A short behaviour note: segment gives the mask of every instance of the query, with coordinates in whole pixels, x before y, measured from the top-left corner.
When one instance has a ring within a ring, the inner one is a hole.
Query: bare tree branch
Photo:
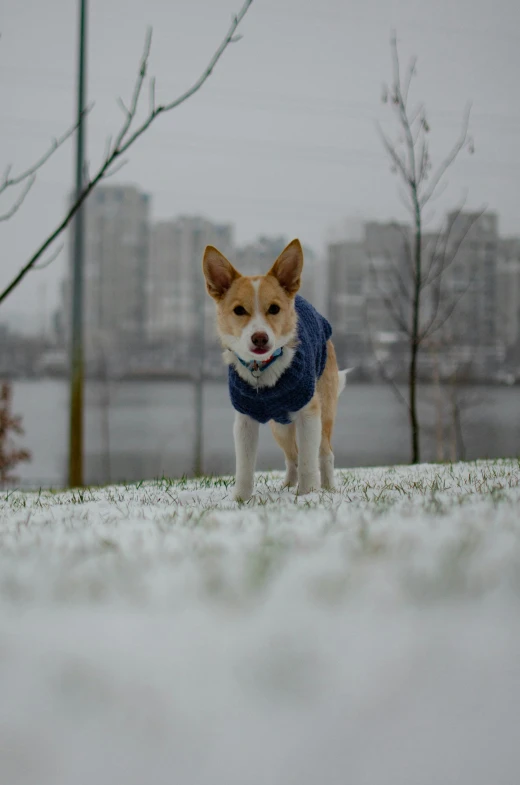
[[[429,185],[424,194],[421,195],[420,200],[421,206],[425,206],[431,198],[445,173],[452,164],[466,143],[468,136],[469,123],[471,108],[469,103],[464,112],[462,127],[459,137],[451,150],[431,178]]]
[[[409,175],[404,162],[399,155],[394,145],[390,141],[383,131],[379,123],[376,123],[376,127],[380,136],[384,146],[388,153],[395,167],[400,174],[406,184],[409,185]]]
[[[419,337],[419,344],[426,338],[431,336],[444,326],[449,320],[459,304],[471,287],[474,282],[471,275],[466,285],[462,291],[458,292],[456,297],[452,298],[450,305],[445,310],[440,321],[435,323],[438,313],[438,307],[435,317],[431,320],[426,328],[424,328]],[[443,300],[439,294],[439,296],[439,303]]]
[[[6,221],[13,217],[20,208],[25,200],[26,197],[34,184],[36,179],[36,175],[32,173],[27,179],[23,188],[15,202],[11,206],[8,211],[0,215],[0,221]]]
[[[466,285],[451,298],[448,305],[446,295],[442,295],[443,276],[439,277],[436,285],[435,306],[433,314],[430,318],[427,325],[422,329],[419,339],[420,343],[429,338],[437,332],[448,322],[458,306],[477,278],[476,274],[478,267],[476,260],[474,260],[468,273]],[[439,311],[441,303],[444,303],[444,310],[440,319],[438,320]],[[477,219],[471,216],[472,221],[471,225],[473,225]]]
[[[410,112],[409,117],[410,126],[415,125],[417,121],[424,113],[424,107],[422,103],[420,103]]]
[[[406,190],[401,187],[399,187],[398,193],[401,203],[405,208],[411,216],[413,218],[415,218],[415,207],[410,201],[409,195]]]
[[[156,81],[155,77],[150,78],[149,91],[149,109],[150,113],[154,113],[156,106],[156,102],[155,93]]]
[[[465,221],[464,228],[453,243],[449,252],[451,237],[455,223],[462,213],[463,205],[456,210],[452,212],[446,230],[438,232],[443,241],[442,249],[436,258],[432,258],[425,278],[423,281],[423,288],[426,288],[443,275],[446,270],[455,262],[459,252],[473,226],[477,223],[484,213],[486,208],[482,208],[478,211],[474,213],[465,215]],[[437,263],[437,268],[434,273],[432,270],[436,261]]]
[[[30,167],[13,177],[10,176],[12,165],[8,165],[0,182],[0,196],[10,188],[23,184],[22,190],[16,200],[6,212],[0,215],[0,221],[6,221],[13,217],[22,205],[35,182],[37,173],[59,148],[71,137],[78,127],[78,122],[66,130],[62,136],[53,139],[51,144],[47,151],[36,161]],[[92,110],[93,103],[84,111],[84,117]]]
[[[422,288],[425,289],[442,276],[447,266],[446,261],[448,244],[450,240],[453,227],[463,208],[463,204],[458,210],[452,212],[445,228],[441,227],[436,235],[433,251],[429,256],[429,261],[425,266],[425,274],[422,281]],[[426,253],[426,248],[422,250]]]
[[[445,192],[448,187],[449,183],[445,180],[438,184],[440,185],[431,196],[429,202],[435,201],[441,197]],[[426,220],[430,220],[430,219],[433,214],[434,213],[430,212]]]
[[[469,108],[465,112],[461,133],[451,150],[431,176],[432,169],[428,134],[430,130],[423,104],[408,110],[411,83],[415,73],[415,59],[411,60],[403,78],[401,74],[396,34],[391,37],[391,47],[393,80],[390,90],[386,89],[383,95],[384,103],[389,100],[395,113],[399,134],[396,141],[392,141],[378,126],[378,131],[387,154],[405,189],[405,194],[399,188],[399,197],[413,218],[413,235],[407,245],[411,286],[406,286],[399,268],[393,269],[397,298],[384,292],[379,293],[389,315],[407,337],[408,409],[410,418],[411,452],[412,464],[420,460],[420,423],[417,404],[418,359],[421,342],[452,314],[456,304],[450,302],[440,318],[440,310],[443,299],[443,275],[455,259],[469,227],[454,245],[450,240],[450,231],[438,233],[428,262],[425,257],[423,228],[425,224],[423,212],[425,206],[438,192],[444,175],[468,140]],[[431,287],[430,311],[427,324],[423,327],[424,289]],[[403,318],[403,302],[408,304],[410,311]],[[455,219],[453,215],[450,220],[453,224]],[[405,324],[410,318],[410,325]]]
[[[151,45],[151,28],[147,31],[144,48],[127,115],[120,130],[113,143],[109,144],[105,157],[94,176],[88,179],[82,191],[77,197],[60,223],[35,252],[11,282],[0,294],[0,304],[16,288],[36,263],[68,225],[87,197],[99,182],[107,176],[115,163],[151,125],[157,117],[178,107],[198,91],[208,79],[228,46],[237,40],[235,33],[240,23],[254,0],[246,0],[239,12],[234,16],[229,29],[217,50],[200,76],[189,89],[171,102],[152,107],[145,118],[131,134],[130,129],[136,115],[143,84],[146,76]],[[155,81],[152,90],[155,94]]]
[[[410,61],[405,77],[402,92],[405,108],[407,104],[409,91],[411,82],[416,71],[417,58],[413,57]],[[397,52],[397,45],[396,47],[396,54]],[[395,41],[396,44],[396,38]]]
[[[373,281],[381,299],[384,303],[396,326],[408,337],[410,336],[410,329],[406,322],[402,313],[400,313],[395,304],[395,300],[400,303],[400,298],[393,298],[381,288],[379,284],[377,272],[370,257],[369,258],[369,266],[372,276]]]
[[[39,264],[33,266],[33,270],[42,270],[49,266],[60,254],[64,248],[64,244],[60,244],[54,252],[50,254],[48,258]]]
[[[60,137],[54,138],[48,150],[32,165],[15,177],[10,177],[11,165],[7,166],[4,176],[0,182],[0,195],[8,188],[21,184],[26,180],[34,176],[36,173],[66,141],[71,137],[78,127],[77,121]],[[90,104],[85,110],[83,114],[84,118],[91,110],[94,104]]]
[[[152,29],[148,28],[145,39],[145,43],[130,103],[130,107],[128,110],[120,98],[119,103],[126,113],[126,118],[114,143],[114,150],[118,150],[130,128],[135,117],[144,80],[146,76],[152,40]],[[153,112],[148,115],[149,123],[153,120],[155,116]]]
[[[391,41],[392,49],[394,75],[393,94],[392,101],[397,110],[401,126],[405,134],[406,140],[405,144],[408,154],[408,178],[411,185],[417,186],[416,168],[415,151],[411,126],[406,109],[406,102],[403,96],[401,83],[399,61],[396,36],[394,34]],[[413,68],[409,71],[411,80],[413,74]]]
[[[118,163],[113,165],[113,168],[106,172],[103,178],[104,180],[108,179],[116,174],[129,163],[129,159],[123,159],[123,160],[118,162]]]
[[[400,292],[403,298],[408,303],[410,298],[411,293],[409,287],[403,277],[399,269],[399,267],[392,255],[393,254],[389,254],[385,257],[391,266],[393,274],[395,278]]]
[[[399,269],[399,267],[391,253],[387,251],[384,254],[385,261],[391,266],[393,275],[397,284],[398,289],[401,295],[402,299],[408,302],[410,298],[410,290]],[[373,258],[369,252],[367,252],[370,270],[377,283],[378,271],[375,266]]]

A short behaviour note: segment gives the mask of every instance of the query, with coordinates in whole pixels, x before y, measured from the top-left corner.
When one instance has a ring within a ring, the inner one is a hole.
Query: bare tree
[[[12,164],[7,166],[0,182],[0,198],[10,189],[18,190],[10,205],[4,212],[0,213],[0,222],[6,221],[13,217],[18,211],[24,202],[35,182],[38,172],[59,148],[70,138],[77,128],[77,123],[69,128],[62,136],[53,139],[50,146],[43,155],[26,169],[15,175],[11,174],[12,168]],[[91,107],[86,110],[85,114],[89,112]]]
[[[409,96],[411,82],[416,73],[416,58],[412,59],[403,76],[401,71],[395,35],[391,42],[393,69],[392,84],[384,87],[382,100],[392,108],[399,130],[398,138],[394,141],[377,125],[383,145],[391,160],[392,170],[401,181],[400,196],[413,221],[410,232],[401,227],[403,242],[402,258],[396,263],[392,260],[392,286],[379,287],[379,293],[400,335],[404,338],[407,348],[407,396],[400,395],[408,408],[411,442],[411,463],[420,461],[420,427],[417,402],[418,360],[421,345],[449,319],[462,295],[453,296],[445,285],[445,272],[453,263],[474,220],[467,222],[462,232],[457,219],[463,208],[451,214],[446,225],[433,237],[424,238],[425,209],[434,197],[439,195],[445,174],[463,149],[473,152],[473,142],[468,133],[470,106],[465,109],[459,136],[445,158],[434,169],[430,155],[429,138],[430,129],[424,104],[411,106]],[[372,265],[371,270],[374,287],[378,288],[378,274]]]
[[[31,453],[24,449],[17,447],[10,434],[23,435],[24,431],[21,422],[21,417],[13,415],[11,410],[12,402],[12,385],[8,382],[3,382],[0,386],[0,486],[4,486],[8,483],[16,483],[18,478],[12,475],[11,472],[19,463],[31,460]]]
[[[175,109],[196,93],[207,81],[228,46],[240,40],[242,36],[236,33],[238,26],[254,0],[245,0],[244,4],[233,18],[229,29],[221,43],[199,78],[182,94],[169,102],[156,104],[156,82],[155,77],[148,78],[148,111],[144,119],[136,126],[135,123],[147,76],[152,37],[151,28],[147,33],[144,48],[128,107],[120,98],[118,102],[123,112],[124,118],[118,133],[108,139],[103,159],[93,175],[87,175],[83,190],[75,199],[58,225],[40,245],[30,258],[4,290],[0,292],[0,304],[16,288],[62,233],[90,193],[101,180],[116,173],[126,162],[124,156],[137,139],[146,131],[159,116]],[[22,179],[18,178],[18,184],[25,183],[19,202],[12,214],[19,208],[33,183],[32,179],[37,168],[41,167],[56,148],[54,145],[48,157],[41,159],[38,166],[27,171]],[[74,130],[75,126],[58,142],[62,144]]]

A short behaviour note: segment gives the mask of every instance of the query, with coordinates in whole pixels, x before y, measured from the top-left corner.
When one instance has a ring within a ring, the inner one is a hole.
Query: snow
[[[230,501],[230,478],[152,482],[80,492],[0,493],[0,782],[9,785],[169,785],[173,783],[239,785],[388,785],[517,785],[520,758],[520,461],[486,461],[450,466],[391,467],[337,472],[338,492],[299,497],[281,489],[281,474],[259,475],[255,497],[243,507]]]

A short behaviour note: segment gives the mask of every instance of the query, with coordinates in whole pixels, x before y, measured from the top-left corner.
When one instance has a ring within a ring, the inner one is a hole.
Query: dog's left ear
[[[241,277],[240,274],[223,255],[214,246],[207,246],[204,253],[203,260],[203,271],[205,278],[207,291],[217,302],[221,300],[235,279]]]
[[[290,297],[294,296],[300,288],[301,275],[303,267],[303,252],[301,244],[298,239],[294,239],[282,252],[272,267],[267,274],[276,278],[280,284],[285,290]]]

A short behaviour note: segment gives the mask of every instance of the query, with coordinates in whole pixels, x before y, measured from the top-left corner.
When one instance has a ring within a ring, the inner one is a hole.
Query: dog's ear
[[[295,295],[300,287],[300,283],[303,266],[303,251],[299,240],[295,239],[284,249],[267,274],[275,277],[290,297]]]
[[[203,270],[206,282],[206,287],[209,295],[219,302],[228,290],[235,279],[241,277],[236,269],[231,264],[214,246],[207,246],[204,253],[203,260]]]

